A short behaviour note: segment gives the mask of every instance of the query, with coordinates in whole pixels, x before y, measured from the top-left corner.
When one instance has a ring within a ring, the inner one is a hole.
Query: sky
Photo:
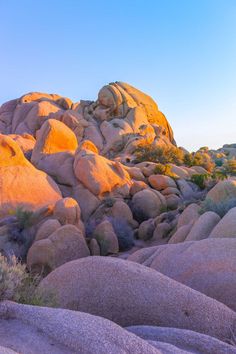
[[[73,100],[88,99],[95,100],[99,89],[108,82],[125,81],[151,96],[157,103],[159,108],[166,116],[173,128],[177,144],[191,151],[203,146],[217,148],[226,143],[236,143],[236,0],[230,0],[88,0],[0,0],[0,104],[31,91],[54,93],[69,97]]]

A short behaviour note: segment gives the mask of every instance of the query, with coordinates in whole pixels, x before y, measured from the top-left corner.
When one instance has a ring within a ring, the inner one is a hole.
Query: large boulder
[[[176,184],[174,180],[168,176],[162,175],[158,175],[159,174],[155,175],[151,175],[148,179],[149,182],[151,186],[155,189],[159,191],[163,190],[169,187],[171,187],[176,188]]]
[[[145,94],[137,89],[126,83],[120,82],[115,82],[105,86],[99,91],[98,96],[98,106],[95,112],[96,116],[100,119],[107,120],[111,119],[114,117],[124,117],[133,109],[139,107],[145,115],[149,123],[154,124],[161,126],[165,129],[165,133],[168,138],[171,142],[174,142],[173,133],[171,128],[168,122],[165,117],[158,109],[157,104],[153,101],[151,97]]]
[[[37,167],[56,179],[60,183],[72,186],[76,184],[76,179],[73,170],[74,155],[78,145],[76,137],[72,130],[63,123],[54,119],[50,119],[45,122],[37,133],[37,141],[32,153],[31,162]]]
[[[77,152],[75,157],[74,166],[74,171],[77,178],[84,186],[86,188],[95,195],[102,196],[108,193],[127,195],[131,184],[131,181],[128,173],[119,162],[114,162],[109,160],[104,157],[99,155],[96,153],[86,149],[82,149]]]
[[[151,248],[147,254],[145,250],[140,250],[132,254],[128,259],[148,266],[158,271],[175,280],[201,292],[227,305],[235,311],[236,309],[236,280],[235,276],[236,268],[236,239],[224,238],[226,239],[207,239],[196,242],[192,241],[182,243],[163,245]]]
[[[153,218],[161,214],[166,208],[166,201],[165,199],[160,192],[149,189],[145,189],[145,190],[140,191],[135,194],[132,199],[132,208],[133,214],[135,219],[141,222],[148,219]]]
[[[214,212],[210,211],[208,211],[201,215],[196,221],[187,236],[185,240],[186,241],[193,241],[197,240],[206,239],[217,224],[219,223],[220,219],[219,215]]]
[[[181,226],[189,224],[189,223],[194,221],[195,222],[200,216],[200,212],[199,214],[200,209],[199,205],[195,204],[197,203],[191,203],[193,204],[189,204],[184,210],[180,216],[178,220],[178,224],[177,227],[180,228]]]
[[[68,197],[60,200],[56,202],[55,207],[54,205],[53,216],[63,225],[70,224],[78,226],[81,226],[81,211],[79,206],[77,202],[72,198]]]
[[[213,229],[210,234],[209,237],[212,238],[236,238],[236,207],[235,207],[231,209],[227,212],[227,213]]]
[[[203,333],[225,340],[231,336],[232,331],[235,331],[236,319],[236,313],[221,303],[202,294],[159,273],[154,270],[135,263],[110,257],[98,257],[94,256],[69,262],[58,268],[41,281],[39,290],[45,293],[53,291],[60,307],[81,311],[111,319],[122,326],[139,325],[152,325],[191,329]]]
[[[104,256],[108,254],[117,253],[119,252],[119,247],[118,240],[112,225],[108,220],[105,220],[99,224],[95,229],[93,233],[93,236],[97,241],[100,247],[101,253]]]
[[[42,239],[34,242],[28,252],[27,257],[27,264],[28,268],[35,272],[39,272],[39,274],[42,270],[46,274],[52,270],[69,261],[80,258],[89,256],[90,254],[89,250],[83,235],[81,231],[72,225],[65,225],[55,230],[47,239]]]
[[[95,353],[108,354],[112,353],[117,354],[133,353],[144,354],[161,354],[162,352],[155,348],[146,341],[122,328],[116,324],[106,319],[81,312],[62,309],[25,305],[9,302],[4,302],[0,304],[0,345],[3,343],[10,348],[14,348],[18,353],[51,354],[72,354],[79,353],[88,354]],[[1,351],[2,354],[10,354],[16,352],[10,351]],[[174,354],[174,351],[170,351],[169,354]]]
[[[37,170],[36,168],[27,161],[17,143],[7,136],[0,135],[0,194],[1,214],[4,215],[20,206],[26,209],[36,209],[51,203],[54,203],[61,198],[60,190],[54,181],[42,171]]]
[[[226,179],[228,180],[221,181],[216,184],[208,193],[206,197],[206,199],[208,199],[215,203],[220,203],[232,198],[236,198],[236,180],[234,179]]]

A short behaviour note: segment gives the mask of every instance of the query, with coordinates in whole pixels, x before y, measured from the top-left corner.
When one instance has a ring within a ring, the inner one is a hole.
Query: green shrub
[[[18,263],[16,257],[12,257],[8,261],[7,258],[0,254],[0,301],[6,300],[10,300],[17,301],[20,295],[20,290],[22,287],[26,278],[27,278],[26,268],[23,264]]]
[[[8,259],[0,254],[0,301],[6,300],[10,300],[22,303],[41,306],[48,306],[53,307],[57,305],[55,296],[51,293],[45,294],[40,293],[37,289],[37,287],[41,279],[41,276],[34,276],[26,271],[26,266],[20,263],[14,255]]]
[[[233,198],[229,198],[225,200],[218,203],[213,202],[211,199],[205,199],[201,204],[200,214],[202,214],[208,211],[212,211],[216,213],[221,217],[223,217],[231,208],[236,207],[236,199],[235,197]]]
[[[184,157],[184,153],[182,149],[172,146],[158,146],[158,147],[151,145],[147,145],[145,146],[141,146],[136,149],[135,154],[136,158],[136,162],[150,161],[151,162],[158,162],[162,164],[172,163],[177,165],[181,165],[183,162]]]
[[[233,159],[227,160],[223,165],[223,167],[226,173],[233,176],[236,176],[236,160],[234,157]]]
[[[207,174],[193,174],[191,177],[191,182],[192,182],[199,186],[200,189],[204,189],[206,186],[206,181],[209,177],[209,175]]]
[[[193,155],[189,153],[185,153],[184,156],[183,162],[185,166],[186,165],[188,167],[190,167],[194,165],[193,161],[194,159]]]
[[[214,181],[215,179],[216,184],[219,181],[223,180],[228,178],[228,176],[225,170],[218,170],[216,169],[212,174],[211,176]]]
[[[19,228],[21,229],[25,229],[33,225],[34,219],[34,214],[32,211],[26,210],[21,207],[19,207],[14,211],[11,213],[16,216]]]
[[[155,166],[154,173],[155,174],[159,174],[168,176],[174,179],[176,179],[179,177],[174,173],[172,171],[172,166],[168,164],[164,165],[159,163]]]
[[[210,156],[207,152],[207,150],[205,146],[204,148],[202,148],[198,151],[194,153],[188,154],[190,153],[185,153],[184,157],[183,162],[187,167],[198,166],[200,166],[206,169],[207,171],[212,172],[213,168],[215,167],[215,163],[212,160]]]

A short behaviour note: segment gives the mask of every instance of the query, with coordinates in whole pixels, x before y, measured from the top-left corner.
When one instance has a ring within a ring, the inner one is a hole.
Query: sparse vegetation
[[[40,276],[34,276],[27,272],[25,265],[20,263],[15,256],[7,258],[0,254],[0,301],[6,300],[10,300],[22,303],[27,304],[42,306],[48,306],[52,307],[56,306],[56,300],[54,294],[49,294],[45,295],[40,293],[37,289],[38,284],[41,279]]]
[[[19,228],[22,230],[27,228],[31,226],[33,226],[32,225],[34,221],[34,214],[32,211],[26,210],[21,207],[19,207],[14,211],[11,213],[16,216]]]
[[[182,149],[172,146],[158,146],[158,147],[151,145],[144,145],[146,146],[141,146],[136,150],[135,154],[136,158],[136,162],[150,161],[151,162],[158,162],[162,164],[172,163],[177,165],[181,165],[183,162],[184,157],[184,153]]]
[[[210,199],[205,199],[201,204],[200,214],[202,214],[208,211],[212,211],[216,213],[221,217],[223,217],[231,208],[236,207],[236,198],[229,198],[225,200],[224,200],[219,203],[216,203],[214,202]]]
[[[208,180],[209,176],[208,174],[193,174],[191,177],[191,182],[195,183],[200,189],[204,189],[206,186],[206,181]]]
[[[160,174],[168,176],[174,179],[176,179],[179,177],[174,173],[172,171],[172,166],[168,164],[164,165],[159,163],[155,166],[154,173],[155,174]]]
[[[223,164],[223,168],[225,172],[225,173],[233,176],[236,176],[236,159],[234,158],[228,160]]]

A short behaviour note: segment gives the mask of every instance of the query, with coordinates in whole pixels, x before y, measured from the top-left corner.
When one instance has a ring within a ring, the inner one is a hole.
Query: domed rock
[[[105,86],[99,91],[98,98],[98,107],[96,111],[96,116],[100,118],[103,115],[107,119],[117,116],[126,116],[131,109],[138,107],[142,109],[146,116],[149,123],[156,124],[165,128],[167,137],[173,142],[173,133],[171,128],[165,117],[158,109],[158,107],[151,97],[145,94],[137,89],[126,83],[120,82],[115,82]]]
[[[179,328],[184,328],[207,334],[224,340],[231,336],[232,331],[235,331],[236,314],[224,305],[149,268],[129,261],[107,257],[98,257],[94,256],[66,263],[55,270],[42,280],[38,290],[46,293],[54,290],[60,307],[78,310],[111,319],[122,326],[139,325],[155,325]]]
[[[228,237],[236,238],[236,207],[230,209],[227,213],[217,224],[210,233],[209,238],[230,238]]]
[[[122,328],[116,324],[104,318],[77,311],[71,311],[63,309],[25,305],[9,302],[2,302],[0,305],[0,319],[2,327],[0,330],[0,344],[8,342],[10,347],[12,347],[20,353],[49,354],[73,354],[78,353],[89,354],[93,353],[106,354],[123,354],[127,353],[150,354],[161,354],[161,352],[146,341]],[[1,354],[10,354],[17,353],[10,350],[5,352],[1,350]],[[174,354],[174,351],[170,351],[169,354]]]
[[[32,209],[34,210],[51,203],[54,203],[62,197],[59,189],[54,181],[42,171],[38,170],[26,160],[22,152],[17,143],[7,136],[0,135],[0,191],[1,213],[3,215],[7,214],[9,211],[21,206],[26,209]]]
[[[135,219],[141,222],[150,218],[153,218],[161,214],[161,213],[166,207],[166,202],[164,197],[157,191],[156,191],[149,189],[145,189],[139,192],[138,192],[133,196],[132,201],[132,208],[133,214]]]
[[[225,304],[236,311],[236,280],[235,276],[236,268],[236,259],[235,255],[236,245],[236,239],[207,239],[198,241],[192,241],[175,244],[162,245],[157,247],[152,247],[151,254],[150,253],[144,258],[143,253],[146,254],[145,250],[140,250],[132,254],[128,259],[145,265],[157,270],[165,275],[198,291]]]
[[[184,224],[184,225],[179,227],[174,234],[173,234],[168,243],[170,244],[173,243],[177,243],[185,241],[185,240],[187,236],[191,230],[193,226],[194,222],[194,221],[190,222],[188,223],[190,224]]]
[[[77,148],[78,144],[75,134],[64,124],[54,119],[50,119],[45,122],[37,133],[37,141],[32,153],[31,162],[38,168],[44,171],[56,179],[60,183],[70,185],[76,184],[76,179],[74,175],[73,169],[74,155]]]
[[[79,206],[77,202],[72,198],[67,197],[60,200],[56,203],[53,212],[54,217],[63,225],[68,224],[70,224],[78,226],[80,223],[81,211]]]
[[[131,181],[128,173],[119,162],[114,162],[107,159],[91,151],[86,150],[82,150],[77,152],[75,157],[74,166],[74,172],[77,178],[84,186],[86,188],[96,196],[103,195],[106,193],[117,193],[123,195],[127,195],[131,184]]]
[[[31,247],[28,252],[27,259],[27,267],[32,270],[39,273],[43,271],[47,273],[65,263],[72,260],[80,258],[89,256],[90,253],[82,232],[72,225],[64,225],[56,230],[46,239],[35,241]]]
[[[55,219],[48,219],[41,225],[37,231],[35,238],[35,241],[48,238],[51,234],[59,228],[61,227],[61,225],[59,221]]]
[[[119,247],[118,240],[112,225],[108,220],[105,220],[99,224],[95,229],[93,233],[93,236],[97,241],[100,247],[101,255],[104,256],[110,254],[118,253],[119,251]]]
[[[187,236],[185,240],[186,241],[193,241],[205,239],[209,236],[211,232],[218,223],[219,223],[220,219],[219,215],[211,211],[208,211],[201,215],[196,221]]]
[[[236,198],[236,180],[232,179],[226,179],[228,180],[221,181],[216,184],[208,193],[206,197],[206,200],[209,199],[213,202],[216,203],[220,203],[226,201],[227,199]]]
[[[192,203],[193,204],[189,204],[184,210],[180,216],[178,220],[178,224],[177,226],[178,228],[184,225],[190,224],[189,223],[197,220],[200,216],[199,212],[200,210],[200,208],[198,204]]]
[[[159,191],[163,190],[169,187],[176,188],[176,184],[174,180],[168,176],[162,175],[158,175],[158,174],[156,175],[151,175],[148,179],[148,180],[152,187],[153,188]]]

